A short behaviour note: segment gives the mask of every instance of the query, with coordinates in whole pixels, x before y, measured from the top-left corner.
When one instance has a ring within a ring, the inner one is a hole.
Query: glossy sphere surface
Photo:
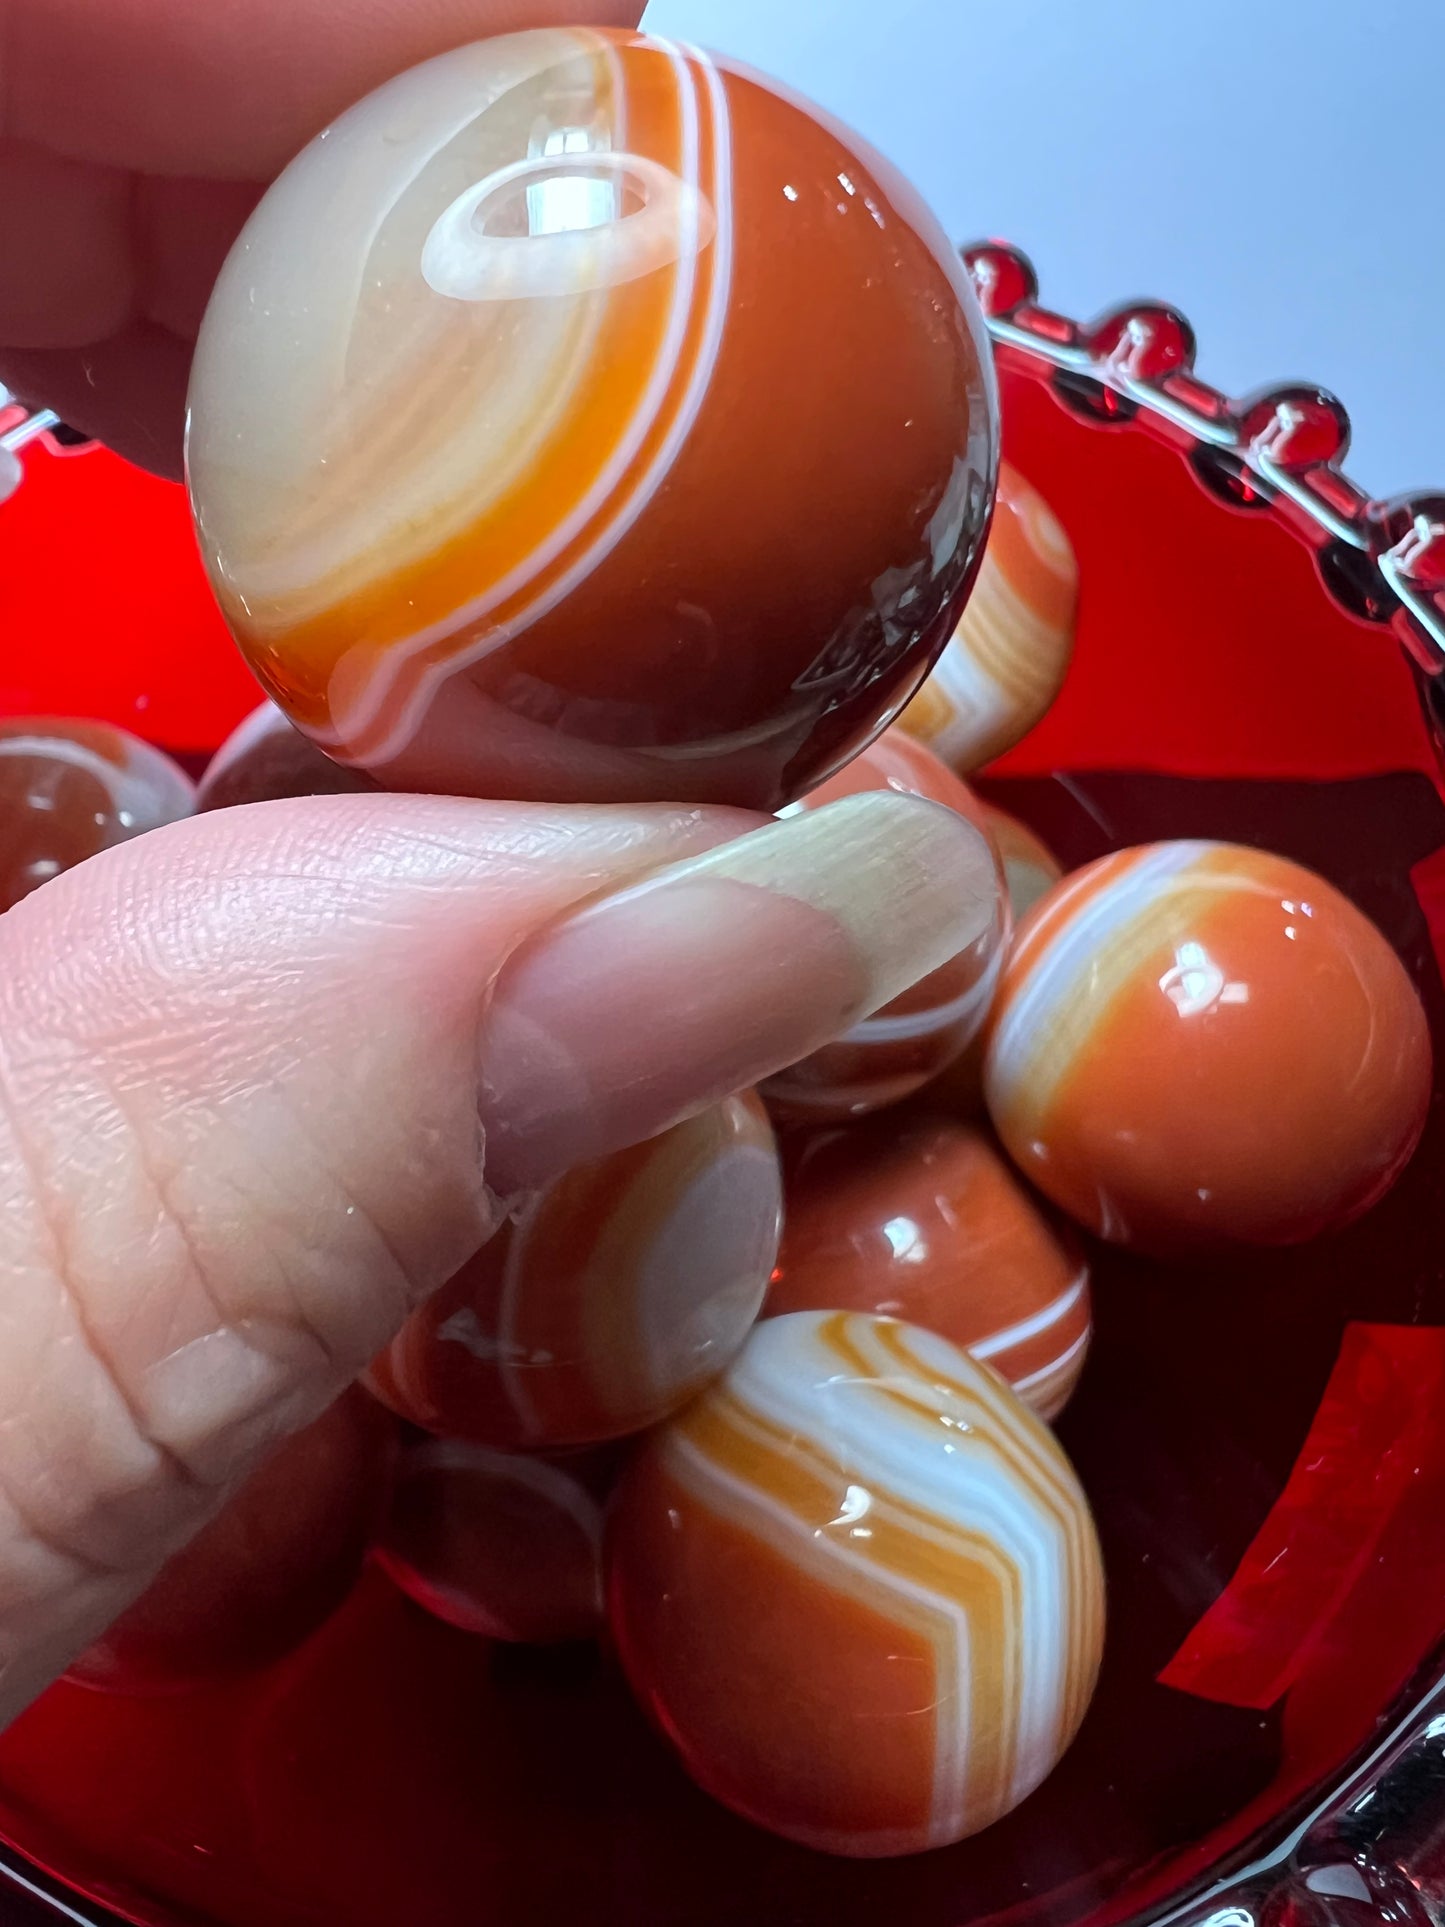
[[[951,808],[974,824],[993,853],[996,890],[990,902],[979,906],[976,939],[950,961],[832,1043],[767,1082],[763,1090],[774,1113],[788,1122],[813,1122],[859,1116],[909,1096],[961,1055],[986,1019],[1012,924],[1001,866],[985,806],[933,753],[897,729],[890,729],[837,775],[790,807],[794,811],[814,808],[852,794],[885,789],[920,795]]]
[[[304,1639],[338,1606],[357,1578],[371,1533],[382,1517],[394,1457],[395,1427],[364,1393],[352,1389],[310,1426],[282,1445],[211,1524],[167,1565],[145,1594],[70,1669],[69,1678],[94,1687],[130,1693],[172,1690],[272,1661]]]
[[[992,1366],[1040,1416],[1051,1420],[1063,1409],[1083,1368],[1091,1331],[1089,1270],[1077,1238],[1050,1222],[984,1132],[944,1116],[919,1114],[814,1130],[790,1146],[785,1168],[785,1229],[767,1307],[770,1314],[816,1309],[862,1310],[901,1318],[940,1334]]]
[[[449,1440],[428,1440],[403,1455],[389,1512],[378,1542],[377,1559],[398,1586],[427,1611],[462,1630],[504,1641],[543,1644],[588,1638],[598,1631],[602,1618],[602,1509],[588,1469]]]
[[[197,789],[196,808],[200,812],[258,802],[296,797],[371,791],[376,785],[362,773],[335,763],[294,727],[280,710],[269,702],[261,705],[234,730],[209,763]]]
[[[805,1312],[761,1323],[726,1376],[649,1440],[618,1488],[609,1529],[609,1617],[632,1686],[703,1788],[757,1823],[823,1851],[867,1857],[911,1852],[955,1841],[986,1826],[1023,1800],[1051,1770],[1077,1731],[1096,1679],[1103,1633],[1102,1571],[1091,1516],[1073,1471],[1046,1428],[988,1368],[918,1327],[860,1314]]]
[[[326,749],[397,786],[555,800],[692,799],[775,807],[842,762],[910,697],[951,629],[976,563],[993,479],[996,408],[981,319],[961,264],[931,215],[890,166],[830,120],[729,63],[640,34],[558,29],[475,43],[406,73],[351,110],[295,161],[262,202],[221,275],[203,327],[191,389],[188,470],[203,551],[229,623],[268,691]]]
[[[370,1369],[369,1383],[395,1411],[434,1432],[510,1449],[581,1444],[627,1435],[656,1421],[724,1368],[759,1313],[777,1250],[782,1184],[771,1129],[756,1097],[736,1096],[649,1142],[574,1169],[535,1197],[409,1323]]]
[[[88,858],[129,838],[191,813],[195,787],[172,759],[126,732],[104,724],[52,718],[0,719],[0,911],[7,909],[39,885]]]
[[[906,713],[905,726],[963,775],[977,769],[1018,743],[1043,717],[1061,688],[1073,651],[1079,571],[1066,532],[1040,493],[1006,463],[1000,471],[995,512],[975,590],[935,668]]]
[[[1431,1051],[1425,1014],[1401,962],[1374,926],[1335,888],[1299,865],[1238,845],[1180,841],[1122,851],[1076,872],[1040,902],[1018,935],[1001,984],[985,1070],[986,1099],[1006,1149],[1045,1194],[1104,1237],[1163,1251],[1227,1242],[1292,1244],[1351,1220],[1382,1195],[1407,1160],[1423,1128],[1431,1082]]]

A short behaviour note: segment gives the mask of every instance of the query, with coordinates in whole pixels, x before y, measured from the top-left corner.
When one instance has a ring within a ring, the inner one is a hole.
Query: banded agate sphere
[[[773,1133],[759,1099],[744,1092],[643,1143],[576,1166],[519,1204],[507,1224],[417,1311],[367,1372],[370,1389],[400,1417],[440,1436],[512,1451],[554,1450],[620,1438],[644,1430],[695,1394],[731,1361],[760,1313],[776,1257],[781,1219],[781,1174]]]
[[[1302,866],[1259,850],[1216,842],[1173,841],[1118,851],[1071,875],[1041,899],[1021,927],[1005,967],[989,1035],[983,1087],[994,1125],[1019,1170],[1052,1201],[1101,1237],[1164,1257],[1245,1245],[1294,1245],[1349,1223],[1382,1197],[1407,1163],[1423,1131],[1432,1091],[1429,1022],[1408,973],[1386,938],[1342,892]]]
[[[263,199],[221,273],[200,335],[189,402],[187,468],[202,550],[226,619],[268,693],[329,754],[394,786],[562,802],[669,798],[776,808],[845,762],[910,698],[954,626],[981,551],[996,466],[996,400],[982,321],[963,267],[927,208],[886,162],[824,115],[732,63],[644,34],[563,28],[480,41],[414,68],[348,111],[296,159]]]
[[[1102,1569],[1092,1516],[1073,1470],[1047,1429],[989,1369],[935,1334],[891,1319],[841,1312],[799,1312],[760,1323],[727,1373],[654,1433],[625,1473],[608,1517],[608,1621],[626,1675],[650,1717],[703,1789],[759,1825],[821,1851],[866,1858],[917,1852],[961,1839],[1001,1819],[1040,1784],[1072,1741],[1092,1696],[1105,1626]]]

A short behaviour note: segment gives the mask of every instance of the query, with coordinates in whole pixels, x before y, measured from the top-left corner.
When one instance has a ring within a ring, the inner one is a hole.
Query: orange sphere
[[[538,1193],[412,1318],[366,1374],[371,1389],[398,1414],[435,1433],[512,1450],[580,1445],[621,1437],[653,1424],[725,1368],[759,1313],[777,1250],[782,1185],[773,1135],[760,1101],[744,1093],[642,1144],[577,1167]]]
[[[1052,1420],[1063,1409],[1082,1371],[1092,1328],[1088,1266],[1076,1236],[1052,1224],[983,1132],[946,1117],[917,1114],[813,1131],[790,1148],[785,1173],[785,1229],[766,1309],[770,1315],[808,1309],[863,1310],[898,1317],[936,1332],[990,1364],[1041,1417]]]
[[[905,728],[927,743],[957,771],[966,775],[1013,747],[1042,719],[1060,690],[1073,653],[1078,567],[1067,535],[1041,495],[1008,464],[1001,467],[995,513],[975,590],[937,664],[902,719]]]
[[[976,937],[951,960],[833,1042],[766,1082],[763,1093],[775,1115],[787,1122],[814,1122],[860,1116],[910,1096],[962,1054],[986,1020],[1011,927],[1008,898],[986,808],[934,754],[898,729],[891,729],[827,782],[791,806],[789,813],[818,807],[850,795],[886,789],[925,797],[948,807],[975,825],[991,856],[995,883],[988,900],[977,904]]]
[[[1330,884],[1294,863],[1251,849],[1209,842],[1169,842],[1116,853],[1074,874],[1041,901],[1017,935],[998,996],[985,1070],[986,1097],[996,1127],[1013,1160],[1049,1197],[1104,1237],[1164,1252],[1198,1245],[1295,1243],[1347,1222],[1382,1195],[1411,1155],[1423,1127],[1431,1089],[1431,1046],[1424,1012],[1402,964],[1375,926]]]
[[[952,628],[980,556],[996,462],[996,393],[982,319],[963,264],[925,205],[887,162],[831,119],[727,60],[640,33],[561,27],[465,45],[387,82],[304,150],[262,200],[218,279],[198,341],[189,401],[188,474],[202,551],[226,619],[269,694],[328,752],[396,787],[559,801],[691,799],[775,808],[842,763],[912,696]]]
[[[944,1846],[994,1823],[1037,1787],[1071,1742],[1089,1702],[1100,1661],[1104,1606],[1100,1555],[1086,1498],[1054,1437],[993,1372],[935,1334],[898,1321],[845,1312],[801,1312],[760,1323],[730,1371],[642,1445],[613,1498],[607,1541],[609,1625],[630,1684],[700,1786],[756,1823],[815,1849],[862,1858]]]

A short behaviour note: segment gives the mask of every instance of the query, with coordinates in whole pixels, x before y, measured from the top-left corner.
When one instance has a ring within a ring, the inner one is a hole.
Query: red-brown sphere
[[[352,109],[296,159],[262,201],[221,274],[200,336],[190,396],[189,479],[203,553],[228,622],[269,694],[330,753],[396,787],[557,801],[700,800],[775,809],[841,764],[909,700],[952,630],[982,550],[996,467],[996,395],[981,317],[962,263],[924,204],[888,163],[827,116],[730,62],[638,33],[560,27],[466,46],[401,75]]]

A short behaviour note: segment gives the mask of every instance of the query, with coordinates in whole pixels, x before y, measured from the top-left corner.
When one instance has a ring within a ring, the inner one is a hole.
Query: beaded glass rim
[[[1346,409],[1329,390],[1304,382],[1279,383],[1232,400],[1193,373],[1196,343],[1192,326],[1179,310],[1151,299],[1122,303],[1089,322],[1079,322],[1039,305],[1037,274],[1026,255],[1003,241],[966,243],[961,249],[1001,362],[1016,354],[1052,367],[1054,389],[1065,405],[1102,423],[1138,422],[1182,452],[1205,487],[1241,509],[1270,508],[1315,550],[1321,577],[1332,598],[1353,616],[1392,628],[1420,670],[1432,680],[1445,672],[1445,490],[1423,490],[1385,500],[1372,499],[1342,472],[1352,433]]]

